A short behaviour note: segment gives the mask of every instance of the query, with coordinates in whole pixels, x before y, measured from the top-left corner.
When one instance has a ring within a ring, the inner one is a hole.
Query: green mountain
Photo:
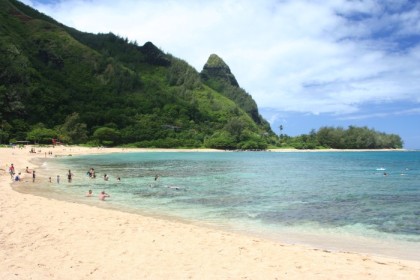
[[[164,53],[150,42],[142,46],[113,34],[95,34],[85,33],[63,25],[51,18],[15,0],[0,0],[0,143],[22,140],[50,143],[52,137],[68,143],[84,143],[114,145],[132,145],[140,147],[203,147],[235,149],[263,149],[277,140],[267,121],[259,115],[257,105],[250,95],[241,88],[226,64],[216,55],[211,55],[200,74],[184,61],[169,54]]]
[[[210,87],[221,93],[228,98],[232,100],[242,108],[256,123],[265,127],[267,131],[270,130],[269,124],[258,112],[258,108],[256,103],[248,93],[240,87],[236,79],[225,62],[215,54],[211,54],[200,75],[203,82]]]

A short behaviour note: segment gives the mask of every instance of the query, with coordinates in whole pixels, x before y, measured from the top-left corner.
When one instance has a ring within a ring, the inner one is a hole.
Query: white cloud
[[[187,61],[199,71],[211,53],[216,53],[224,59],[243,88],[252,95],[260,107],[269,107],[281,111],[346,114],[357,112],[362,104],[372,102],[412,101],[420,103],[420,45],[418,41],[420,34],[420,5],[409,1],[375,0],[357,1],[335,0],[264,0],[260,1],[244,0],[216,0],[212,1],[172,0],[123,0],[63,0],[53,4],[38,4],[35,0],[25,2],[65,24],[87,32],[112,32],[136,41],[140,44],[151,41],[163,50]],[[408,47],[400,48],[402,41],[407,43]]]
[[[363,114],[353,115],[343,116],[338,119],[343,120],[359,120],[377,118],[385,118],[402,116],[406,116],[419,115],[420,113],[420,107],[416,107],[418,108],[412,108],[400,110],[396,110],[392,112],[376,112],[368,114]]]

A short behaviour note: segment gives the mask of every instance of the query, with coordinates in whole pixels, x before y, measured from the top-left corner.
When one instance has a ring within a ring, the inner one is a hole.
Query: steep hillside
[[[231,72],[229,67],[220,57],[213,53],[208,59],[201,72],[200,75],[205,84],[232,100],[246,112],[247,112],[256,123],[266,127],[269,131],[269,125],[258,112],[258,108],[256,103],[250,95],[243,89],[239,85],[235,77]]]
[[[0,115],[1,121],[0,142],[5,143],[15,140],[28,140],[47,143],[54,137],[68,143],[84,143],[116,145],[130,144],[145,147],[195,147],[234,148],[264,148],[274,140],[274,135],[266,121],[259,116],[256,104],[248,94],[239,88],[235,80],[234,91],[214,82],[214,74],[201,75],[184,61],[164,53],[150,42],[142,46],[112,34],[89,34],[67,27],[15,0],[0,0]]]

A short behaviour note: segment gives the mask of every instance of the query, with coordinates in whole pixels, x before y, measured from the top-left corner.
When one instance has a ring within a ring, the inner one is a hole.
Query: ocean
[[[323,152],[156,152],[128,153],[76,156],[42,160],[42,173],[52,176],[52,183],[43,183],[28,187],[25,191],[48,197],[170,219],[177,219],[181,221],[278,240],[283,242],[304,244],[328,250],[353,251],[420,260],[420,151],[415,151]],[[110,195],[106,202],[100,201],[97,197],[102,190]],[[90,179],[87,173],[91,167],[95,169],[96,179]],[[66,182],[68,169],[74,174],[72,182]],[[93,191],[95,197],[84,197],[89,189]],[[56,175],[60,175],[60,184],[56,182]],[[104,173],[110,178],[105,182]]]

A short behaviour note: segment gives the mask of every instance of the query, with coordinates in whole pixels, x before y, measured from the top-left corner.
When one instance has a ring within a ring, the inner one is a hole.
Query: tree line
[[[377,149],[399,149],[403,147],[403,142],[400,136],[395,134],[388,134],[371,129],[367,127],[362,127],[350,126],[346,129],[339,127],[320,127],[317,131],[313,130],[308,134],[304,134],[294,137],[290,137],[281,133],[279,137],[280,146],[285,147],[292,147],[298,149]]]

